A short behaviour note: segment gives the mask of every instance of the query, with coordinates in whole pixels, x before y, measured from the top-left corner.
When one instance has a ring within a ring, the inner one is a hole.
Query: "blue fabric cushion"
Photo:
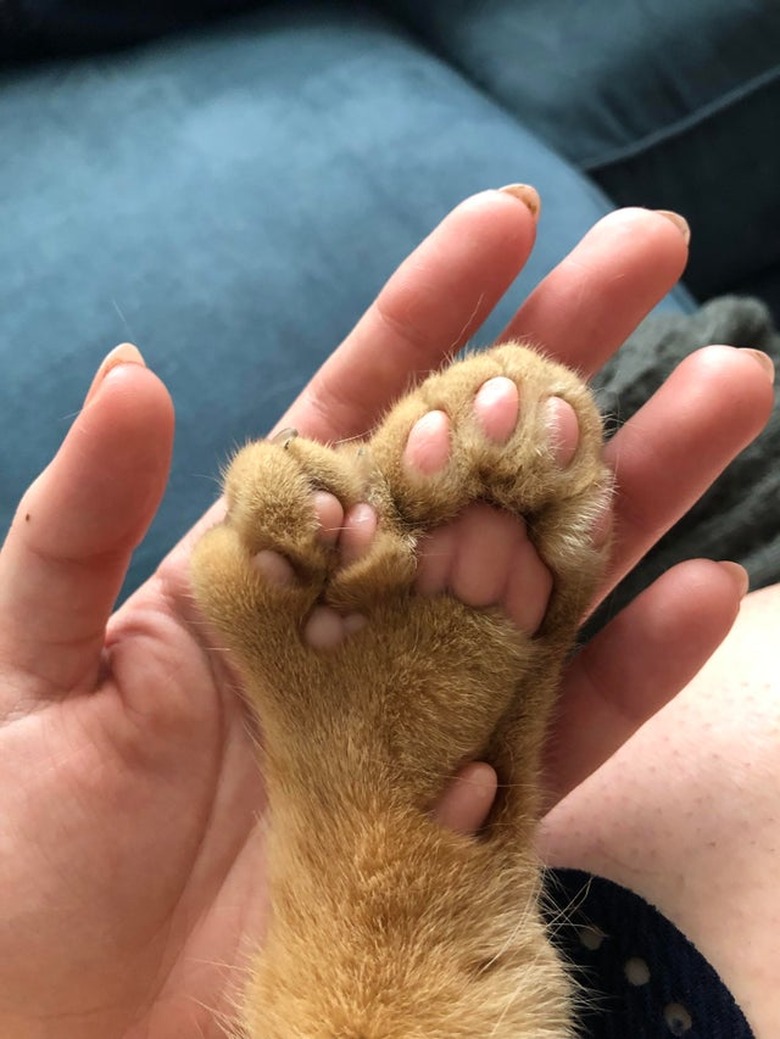
[[[16,499],[57,446],[103,353],[121,339],[135,341],[172,390],[179,416],[173,476],[160,519],[134,562],[131,585],[150,572],[164,551],[216,496],[215,473],[230,451],[248,437],[262,434],[357,319],[393,268],[453,204],[471,192],[519,179],[539,184],[545,200],[539,246],[524,275],[483,336],[494,336],[524,291],[553,265],[610,205],[594,186],[461,77],[370,10],[359,17],[335,8],[278,6],[200,33],[109,56],[6,72],[0,90],[4,162],[0,166],[0,263],[6,275],[0,285],[0,348],[4,374],[0,525],[5,528]]]
[[[780,137],[777,132],[780,103],[780,5],[769,0],[588,0],[433,0],[425,5],[409,0],[384,0],[385,6],[407,19],[429,44],[514,113],[519,120],[592,176],[617,203],[674,209],[685,214],[693,228],[692,257],[685,281],[702,298],[749,285],[780,262],[780,237],[768,230],[780,227]]]

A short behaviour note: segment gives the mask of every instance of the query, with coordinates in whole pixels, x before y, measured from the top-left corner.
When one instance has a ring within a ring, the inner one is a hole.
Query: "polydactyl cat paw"
[[[334,648],[368,622],[375,604],[413,593],[432,595],[448,591],[471,606],[503,605],[525,631],[536,631],[547,600],[537,589],[553,571],[558,613],[570,618],[585,606],[600,566],[604,548],[594,547],[593,534],[608,506],[609,478],[601,460],[602,422],[586,388],[574,374],[519,345],[507,344],[464,360],[433,376],[395,406],[372,438],[364,444],[348,443],[334,450],[289,434],[247,446],[232,462],[224,485],[228,511],[224,524],[206,536],[195,558],[195,584],[210,616],[222,627],[236,627],[223,613],[254,615],[259,623],[292,626],[304,645],[316,649]],[[516,516],[514,532],[528,530],[533,543],[520,537],[511,552],[507,516]],[[508,573],[526,575],[515,589],[507,588]],[[229,587],[243,589],[239,596],[217,592],[226,579]],[[466,509],[465,532],[456,526]],[[512,565],[519,550],[524,565]]]

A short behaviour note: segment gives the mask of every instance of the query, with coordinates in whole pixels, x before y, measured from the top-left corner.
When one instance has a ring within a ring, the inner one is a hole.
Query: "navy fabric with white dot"
[[[580,1014],[580,1033],[584,1039],[665,1039],[753,1039],[753,1033],[735,1001],[709,963],[683,935],[655,909],[633,893],[606,880],[577,871],[557,870],[548,873],[545,895],[553,939],[572,966],[587,995],[587,1006]]]

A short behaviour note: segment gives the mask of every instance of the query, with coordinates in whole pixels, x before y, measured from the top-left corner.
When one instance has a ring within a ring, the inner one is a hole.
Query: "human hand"
[[[227,992],[240,982],[241,945],[263,932],[263,788],[245,718],[229,673],[205,645],[188,586],[187,561],[200,524],[113,617],[109,616],[133,547],[143,535],[162,495],[172,435],[172,411],[166,390],[143,365],[124,363],[107,372],[55,459],[24,497],[0,558],[0,740],[4,833],[0,946],[0,1033],[19,1037],[166,1037],[219,1034],[216,1016],[229,1010]],[[530,251],[535,227],[530,211],[509,193],[487,192],[459,206],[389,281],[378,300],[280,423],[322,440],[363,433],[413,373],[425,372],[469,338],[509,285]],[[567,675],[557,746],[568,750],[549,760],[550,787],[560,794],[581,780],[695,672],[732,622],[741,590],[733,575],[716,564],[698,562],[674,568],[598,637]],[[613,580],[637,559],[761,427],[769,409],[766,381],[750,354],[717,347],[690,357],[653,401],[617,434],[607,451],[619,464]],[[685,240],[665,216],[626,210],[604,219],[521,307],[510,330],[585,370],[594,370],[677,279],[685,262]],[[581,719],[596,716],[598,738],[585,742]]]

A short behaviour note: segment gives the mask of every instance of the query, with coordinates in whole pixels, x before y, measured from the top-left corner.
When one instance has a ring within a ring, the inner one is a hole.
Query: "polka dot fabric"
[[[586,1005],[580,1013],[580,1033],[584,1039],[636,1039],[753,1039],[753,1033],[736,1003],[716,973],[692,944],[654,908],[631,892],[605,880],[578,871],[558,870],[548,873],[546,888],[547,913],[553,938],[574,969],[587,994]]]

